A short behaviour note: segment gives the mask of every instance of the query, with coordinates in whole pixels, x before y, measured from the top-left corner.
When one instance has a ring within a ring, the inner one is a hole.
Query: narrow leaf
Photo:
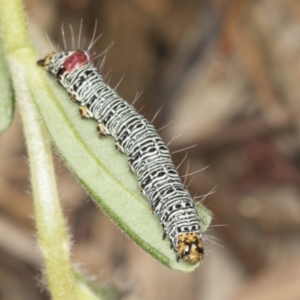
[[[69,98],[64,90],[50,78],[45,78],[46,75],[29,78],[31,89],[41,114],[55,145],[70,168],[95,201],[118,226],[141,247],[162,263],[170,268],[187,272],[194,270],[197,265],[189,265],[183,262],[175,262],[175,252],[171,250],[168,240],[162,241],[163,232],[158,220],[152,213],[146,198],[141,193],[139,189],[136,176],[130,172],[126,156],[118,152],[114,146],[114,141],[111,137],[97,138],[96,123],[91,120],[82,120],[78,112],[78,108]],[[205,231],[211,220],[211,213],[201,206],[197,207],[203,222],[202,227]]]

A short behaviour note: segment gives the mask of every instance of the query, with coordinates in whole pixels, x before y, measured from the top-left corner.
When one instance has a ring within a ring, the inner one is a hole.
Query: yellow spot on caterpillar
[[[105,135],[105,133],[104,124],[102,123],[98,123],[97,128],[98,130],[101,135]]]
[[[200,236],[196,233],[183,233],[178,236],[178,244],[177,251],[179,258],[180,258],[187,262],[191,264],[194,264],[198,262],[203,259],[204,252],[202,240]]]
[[[116,149],[120,152],[124,153],[123,149],[118,141],[117,143],[116,141],[115,145]]]
[[[79,109],[80,113],[82,118],[89,118],[89,116],[87,112],[87,107],[85,106],[80,106]]]
[[[47,70],[52,58],[55,54],[55,52],[48,54],[45,58],[37,61],[37,63],[38,65],[43,67]]]

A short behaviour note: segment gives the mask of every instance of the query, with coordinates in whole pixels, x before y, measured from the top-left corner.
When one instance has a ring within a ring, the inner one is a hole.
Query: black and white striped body
[[[200,226],[200,219],[197,213],[194,202],[181,180],[172,162],[169,150],[150,122],[137,113],[133,106],[129,104],[119,97],[115,90],[106,85],[98,71],[92,63],[91,56],[86,52],[78,50],[76,51],[67,51],[50,54],[38,63],[51,73],[68,92],[72,100],[80,104],[81,114],[85,117],[95,119],[98,123],[98,128],[101,134],[110,135],[115,139],[117,148],[127,155],[131,169],[137,174],[139,184],[143,193],[148,199],[154,213],[158,218],[164,230],[164,236],[168,237],[177,254],[177,259],[181,258],[190,263],[196,263],[203,258],[202,234]]]

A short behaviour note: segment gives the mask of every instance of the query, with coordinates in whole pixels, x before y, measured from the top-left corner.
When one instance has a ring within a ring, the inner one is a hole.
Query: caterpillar
[[[68,93],[72,101],[80,105],[79,110],[82,117],[96,120],[99,133],[104,136],[109,135],[115,139],[117,149],[127,155],[131,170],[137,174],[138,180],[142,193],[147,197],[153,212],[159,220],[164,232],[163,239],[168,238],[172,247],[175,251],[177,262],[181,259],[187,263],[194,264],[202,260],[204,255],[204,251],[202,239],[203,235],[200,226],[200,218],[197,212],[192,198],[182,182],[172,161],[169,150],[151,123],[139,114],[132,105],[128,103],[119,96],[114,89],[105,84],[98,70],[93,64],[93,58],[89,51],[77,50],[71,51],[52,52],[36,63],[54,76]]]

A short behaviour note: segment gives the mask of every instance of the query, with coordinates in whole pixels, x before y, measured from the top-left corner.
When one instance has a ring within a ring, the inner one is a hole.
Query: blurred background
[[[136,246],[97,208],[54,151],[58,183],[65,214],[73,241],[73,261],[98,284],[117,290],[123,300],[147,299],[256,300],[300,300],[300,196],[299,192],[300,174],[300,136],[299,131],[300,99],[300,3],[296,0],[129,0],[125,1],[111,0],[24,0],[33,41],[43,55],[45,47],[51,49],[46,38],[46,31],[54,43],[63,46],[61,26],[64,22],[67,42],[71,45],[71,33],[67,30],[70,23],[77,38],[82,18],[82,39],[88,44],[92,37],[96,18],[98,20],[97,33],[103,35],[92,49],[99,53],[114,43],[107,55],[103,73],[110,85],[115,86],[124,75],[117,92],[131,104],[137,92],[144,91],[134,106],[149,120],[163,107],[153,123],[157,129],[165,127],[159,132],[166,142],[179,135],[170,145],[171,152],[198,144],[187,151],[188,156],[180,168],[180,173],[193,172],[208,166],[205,170],[187,178],[186,184],[192,195],[201,199],[216,187],[217,192],[205,197],[204,205],[215,213],[213,224],[206,234],[216,238],[205,243],[206,255],[203,264],[192,274],[183,274],[165,268]],[[0,300],[30,299],[34,300],[50,298],[42,287],[41,260],[35,242],[35,228],[26,149],[20,120],[17,113],[8,131],[0,136]],[[175,165],[179,164],[186,154],[184,150],[173,155]]]

